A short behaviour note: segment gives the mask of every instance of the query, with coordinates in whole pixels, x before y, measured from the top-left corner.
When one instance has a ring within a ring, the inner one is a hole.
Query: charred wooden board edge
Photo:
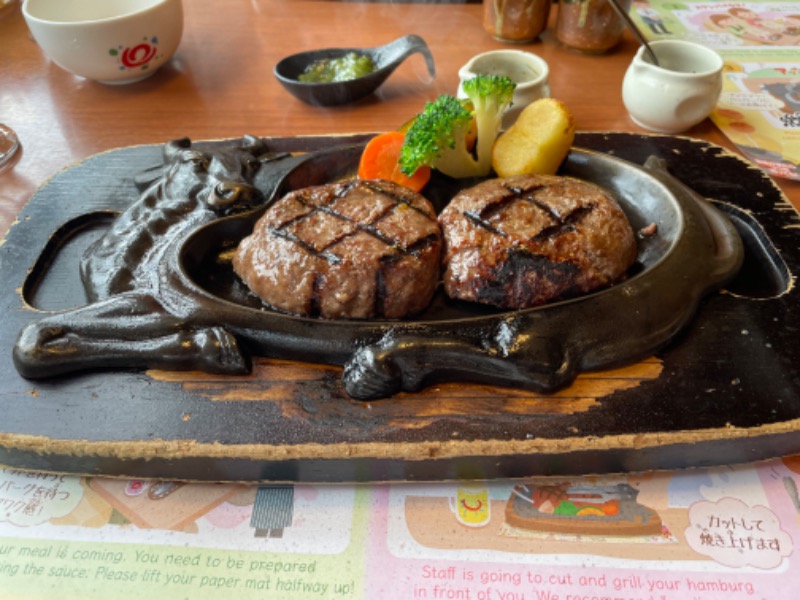
[[[138,444],[87,444],[77,452],[66,442],[52,444],[26,436],[22,439],[6,436],[0,445],[0,466],[14,469],[63,473],[86,477],[101,476],[192,481],[293,482],[336,483],[415,482],[528,478],[542,476],[572,476],[696,468],[752,463],[800,452],[800,420],[777,425],[749,429],[730,428],[722,438],[714,431],[683,432],[671,435],[625,436],[592,439],[570,438],[551,443],[542,440],[516,444],[503,440],[484,441],[476,445],[467,442],[451,444],[410,444],[400,449],[395,445],[363,445],[367,451],[349,445],[343,453],[327,447],[324,452],[314,452],[313,448],[270,447],[255,445],[232,448],[180,442],[166,443],[155,441],[141,443],[146,452],[129,451]]]

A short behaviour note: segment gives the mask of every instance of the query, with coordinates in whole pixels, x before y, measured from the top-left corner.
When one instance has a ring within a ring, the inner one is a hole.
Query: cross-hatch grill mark
[[[383,315],[387,298],[387,271],[393,263],[401,261],[404,257],[418,255],[438,242],[439,238],[435,233],[419,238],[404,248],[378,230],[377,225],[391,216],[395,211],[412,209],[430,221],[434,221],[433,217],[423,210],[411,204],[401,196],[387,192],[381,188],[362,181],[361,186],[392,201],[378,214],[372,215],[370,223],[364,223],[340,213],[333,209],[330,204],[320,205],[301,193],[296,195],[295,199],[309,210],[283,223],[278,227],[270,228],[270,234],[295,244],[312,256],[319,257],[330,265],[338,264],[342,259],[331,251],[333,247],[359,232],[368,234],[392,250],[379,256],[379,265],[374,274],[375,293],[373,297],[373,313]],[[326,241],[325,247],[317,249],[308,241],[294,233],[304,220],[320,215],[325,219],[330,219],[349,224],[342,233]],[[322,291],[326,284],[327,273],[323,270],[313,273],[312,289],[304,311],[311,316],[318,316],[322,311]],[[332,199],[332,202],[344,198],[355,185],[348,185]]]
[[[556,223],[542,229],[531,239],[538,242],[557,237],[574,229],[576,224],[595,209],[594,204],[579,206],[564,216],[561,215],[550,206],[536,198],[535,192],[544,186],[539,185],[534,187],[523,189],[510,186],[505,186],[509,193],[497,201],[485,206],[479,211],[463,211],[463,216],[474,225],[501,237],[507,237],[507,233],[492,224],[491,219],[500,213],[508,206],[518,201],[528,202],[544,213]]]
[[[433,235],[426,236],[415,241],[407,247],[402,247],[394,240],[384,235],[377,229],[377,225],[400,208],[413,210],[430,220],[434,220],[425,211],[411,204],[400,196],[388,192],[367,182],[360,182],[362,186],[394,201],[368,223],[361,223],[334,210],[328,205],[315,205],[299,194],[296,198],[301,204],[311,209],[309,212],[299,215],[275,228],[270,229],[270,234],[296,244],[311,255],[321,258],[330,264],[341,262],[340,258],[329,250],[359,232],[366,233],[401,255],[411,255],[418,254],[437,241],[437,237]],[[353,229],[334,237],[323,247],[318,249],[301,237],[287,230],[320,212],[330,218],[352,224]],[[399,258],[396,254],[381,257],[381,262],[391,262]],[[336,198],[343,198],[355,185],[349,185]]]
[[[481,214],[473,211],[466,211],[462,213],[464,217],[477,227],[483,228],[493,234],[502,237],[506,237],[507,234],[491,225],[489,221],[482,219]]]
[[[594,204],[581,206],[570,212],[556,224],[542,229],[533,239],[538,242],[557,237],[563,234],[574,230],[576,224],[580,222],[583,218],[594,210]]]

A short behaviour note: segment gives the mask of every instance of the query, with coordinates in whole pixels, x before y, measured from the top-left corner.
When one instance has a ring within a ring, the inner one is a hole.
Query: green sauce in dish
[[[339,58],[327,59],[321,59],[308,66],[305,71],[297,78],[303,82],[322,83],[337,82],[355,79],[372,73],[375,69],[375,64],[369,56],[354,52],[350,52]]]

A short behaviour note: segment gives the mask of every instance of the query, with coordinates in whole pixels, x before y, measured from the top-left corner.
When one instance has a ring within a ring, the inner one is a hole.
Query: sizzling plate
[[[195,150],[168,143],[165,156],[170,166],[119,219],[126,224],[110,245],[91,249],[97,277],[83,280],[90,294],[104,294],[85,307],[48,317],[23,329],[13,350],[18,371],[30,379],[98,368],[141,367],[206,371],[233,374],[246,372],[254,355],[344,366],[344,386],[352,397],[364,400],[385,398],[402,391],[416,392],[431,384],[446,381],[465,381],[509,386],[550,393],[569,385],[580,372],[628,363],[644,358],[672,339],[691,318],[701,297],[734,276],[741,264],[744,250],[736,229],[724,215],[666,174],[659,161],[648,161],[648,170],[602,154],[574,148],[565,161],[561,173],[601,185],[616,197],[636,231],[655,224],[656,233],[639,241],[638,272],[619,284],[585,296],[532,309],[488,312],[464,303],[449,303],[440,296],[429,313],[412,321],[354,321],[299,318],[254,306],[222,257],[248,234],[269,202],[291,190],[340,179],[355,170],[362,146],[336,148],[295,159],[290,157],[264,162],[259,170],[275,173],[262,188],[265,204],[242,215],[223,217],[206,208],[202,192],[198,202],[187,203],[179,196],[206,176],[184,165],[197,158]],[[236,170],[242,155],[218,153],[205,160],[225,161]],[[164,226],[166,210],[152,210],[162,204],[179,216]],[[132,282],[108,289],[107,280]],[[212,178],[208,202],[216,202]],[[245,159],[257,142],[249,138]],[[220,273],[217,264],[227,265],[229,271]]]
[[[580,372],[631,362],[643,358],[671,340],[691,318],[701,297],[734,276],[742,263],[743,249],[739,235],[727,217],[666,174],[658,160],[648,170],[602,154],[575,148],[565,162],[560,173],[596,183],[614,193],[636,231],[655,223],[658,234],[639,240],[637,273],[619,285],[579,298],[532,309],[505,312],[449,301],[440,292],[427,312],[411,321],[331,321],[282,315],[254,302],[226,263],[217,258],[251,232],[258,213],[215,221],[192,234],[175,252],[180,294],[174,301],[177,310],[185,310],[182,317],[209,325],[224,323],[258,355],[344,365],[344,385],[351,396],[361,399],[383,398],[401,391],[417,391],[438,381],[469,381],[551,392],[570,384]],[[314,182],[336,180],[354,169],[361,147],[315,156],[299,165],[281,185],[278,195]],[[180,306],[188,295],[198,301],[186,310]]]
[[[796,341],[800,325],[800,310],[795,275],[800,269],[799,216],[768,177],[737,157],[714,145],[684,138],[601,133],[579,133],[577,144],[640,162],[652,154],[668,160],[670,170],[731,217],[745,244],[745,261],[739,274],[722,291],[703,298],[693,319],[654,356],[630,368],[582,375],[574,385],[547,397],[520,389],[462,384],[438,385],[380,402],[353,402],[344,391],[338,368],[259,358],[249,376],[217,376],[200,373],[102,369],[32,382],[19,377],[8,351],[0,356],[0,463],[18,468],[98,475],[210,480],[357,481],[418,480],[611,472],[729,464],[800,452],[800,357]],[[85,247],[106,230],[110,218],[137,198],[132,176],[160,161],[161,147],[141,146],[106,152],[56,174],[30,200],[0,247],[0,338],[10,343],[25,324],[85,303],[76,264]],[[305,151],[365,141],[365,136],[270,139],[273,150]]]

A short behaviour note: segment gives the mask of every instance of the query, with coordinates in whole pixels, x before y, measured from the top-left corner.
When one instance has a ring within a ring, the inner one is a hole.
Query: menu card
[[[768,1],[728,2],[724,1],[682,2],[652,0],[648,2],[633,2],[631,13],[649,40],[677,38],[699,42],[716,50],[726,61],[722,96],[711,118],[729,139],[752,161],[773,176],[800,180],[800,59],[800,2]]]
[[[355,599],[576,600],[793,599],[800,588],[800,459],[800,455],[757,464],[650,473],[504,481],[362,485],[197,483],[91,478],[0,469],[0,598],[120,598]]]

